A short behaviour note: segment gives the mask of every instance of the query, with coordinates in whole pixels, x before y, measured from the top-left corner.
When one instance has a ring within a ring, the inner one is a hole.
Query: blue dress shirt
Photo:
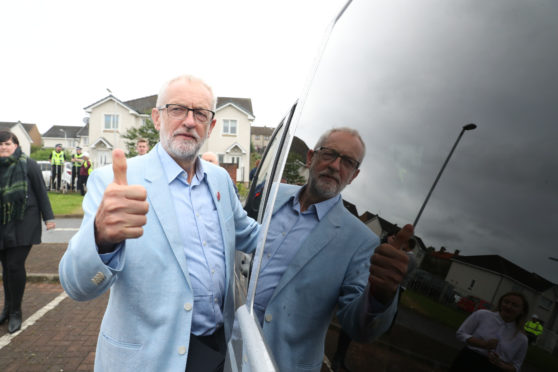
[[[341,196],[339,195],[319,203],[313,204],[305,211],[301,213],[299,197],[303,189],[302,188],[282,206],[276,212],[269,227],[257,285],[254,303],[254,311],[262,325],[265,311],[277,285],[291,261],[308,235],[316,226],[319,222],[339,200]]]
[[[196,159],[196,172],[193,176],[190,185],[188,181],[188,175],[168,154],[162,147],[157,148],[170,189],[181,234],[189,272],[190,281],[194,294],[194,302],[192,326],[191,332],[196,335],[210,335],[223,325],[223,315],[222,311],[225,289],[225,265],[224,246],[217,211],[213,201],[203,168],[202,162]]]

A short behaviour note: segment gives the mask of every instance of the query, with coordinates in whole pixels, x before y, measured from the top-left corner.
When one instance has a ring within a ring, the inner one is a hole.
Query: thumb
[[[126,175],[127,167],[126,158],[122,149],[115,149],[112,153],[112,162],[114,178],[114,183],[121,185],[127,185],[127,179]]]
[[[393,242],[391,245],[398,249],[402,249],[405,245],[408,245],[409,240],[413,237],[414,229],[414,228],[411,224],[407,224],[397,233]]]

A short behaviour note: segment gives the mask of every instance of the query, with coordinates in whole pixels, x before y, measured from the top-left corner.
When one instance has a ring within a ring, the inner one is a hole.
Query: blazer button
[[[178,349],[178,353],[181,355],[184,355],[185,354],[187,350],[185,346],[180,346]]]
[[[192,309],[192,304],[188,303],[187,303],[184,305],[184,309],[187,311],[191,311]]]
[[[266,314],[265,317],[265,321],[267,322],[271,322],[272,320],[272,315],[270,314]]]

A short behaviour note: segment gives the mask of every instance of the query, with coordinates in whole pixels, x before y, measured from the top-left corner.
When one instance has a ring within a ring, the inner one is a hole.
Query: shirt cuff
[[[113,269],[118,269],[120,262],[120,253],[122,249],[124,246],[124,242],[122,242],[117,245],[114,251],[109,253],[99,254],[99,256],[102,262],[106,265]],[[97,250],[98,252],[98,247]]]

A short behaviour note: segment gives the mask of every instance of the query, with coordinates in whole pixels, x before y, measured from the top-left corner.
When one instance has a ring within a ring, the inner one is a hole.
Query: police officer
[[[83,159],[82,148],[80,147],[76,147],[76,154],[73,155],[71,161],[73,163],[72,168],[71,186],[71,190],[74,191],[76,187],[76,180],[79,176],[79,170],[81,167],[83,163]]]
[[[524,326],[524,329],[527,337],[529,341],[529,345],[535,343],[538,337],[543,331],[543,327],[539,320],[537,315],[533,313],[532,319],[526,322]]]
[[[61,177],[65,160],[65,155],[62,149],[62,144],[56,144],[55,148],[52,152],[49,157],[52,166],[51,175],[51,185],[50,189],[52,190],[56,189],[58,191],[60,190],[61,182]]]

